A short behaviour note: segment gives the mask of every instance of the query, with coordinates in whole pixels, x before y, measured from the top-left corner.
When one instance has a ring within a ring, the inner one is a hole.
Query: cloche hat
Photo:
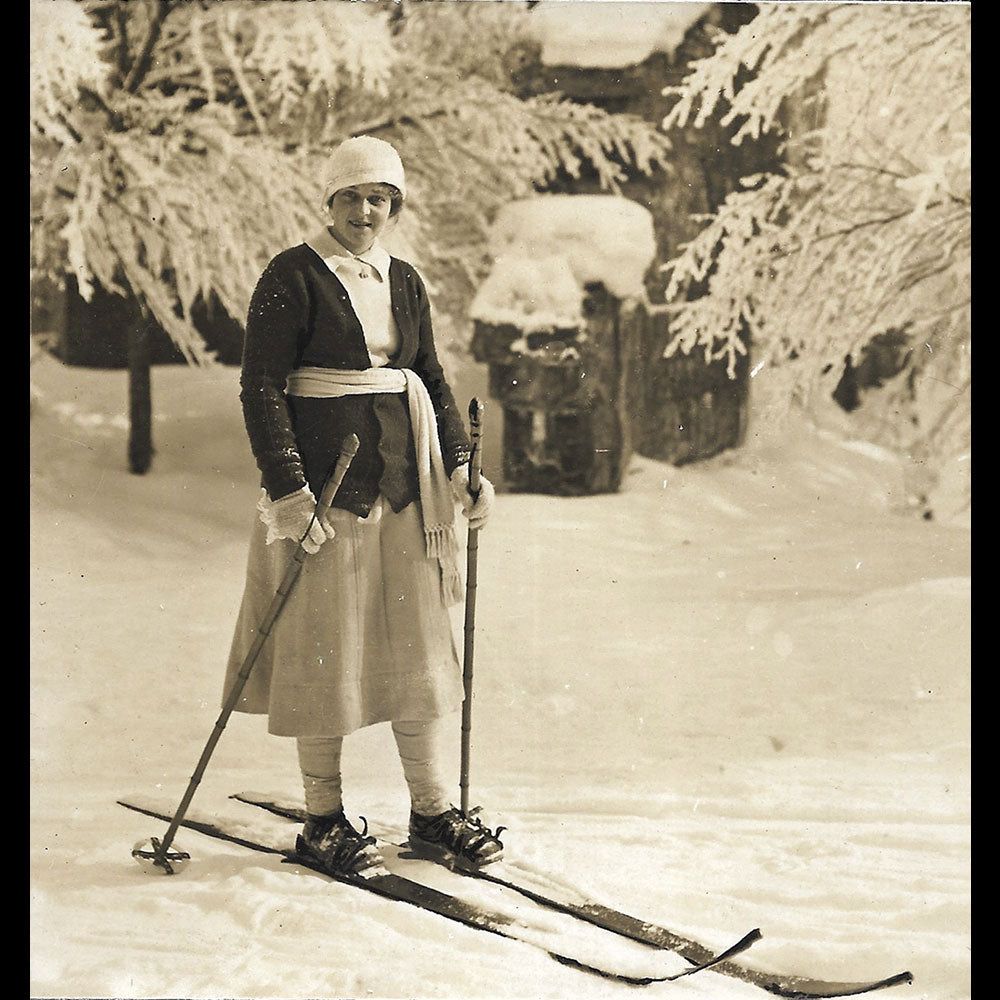
[[[344,188],[367,183],[385,183],[396,187],[404,198],[406,193],[404,169],[398,153],[390,143],[372,136],[362,135],[344,140],[332,153],[325,170],[323,203],[324,209],[335,192]]]

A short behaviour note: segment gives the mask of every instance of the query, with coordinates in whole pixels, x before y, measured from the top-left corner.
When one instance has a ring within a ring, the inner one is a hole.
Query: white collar
[[[363,254],[354,254],[342,245],[332,234],[327,227],[304,241],[321,258],[330,270],[335,272],[338,268],[350,265],[359,260],[367,264],[375,270],[383,282],[387,281],[391,257],[377,242]],[[351,272],[356,273],[356,267],[350,267]]]

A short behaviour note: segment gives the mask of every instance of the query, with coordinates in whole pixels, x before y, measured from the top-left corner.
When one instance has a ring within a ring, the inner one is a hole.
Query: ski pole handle
[[[469,489],[474,499],[478,499],[481,487],[482,457],[481,447],[483,403],[477,398],[473,398],[470,403],[469,410],[471,449],[469,467]]]
[[[338,459],[328,476],[309,522],[299,541],[287,571],[286,582],[282,583],[278,591],[284,591],[289,587],[292,579],[298,572],[308,553],[304,543],[314,525],[329,511],[334,498],[359,447],[360,443],[356,434],[351,434],[342,444]]]
[[[328,511],[348,469],[360,446],[358,435],[352,433],[342,444],[340,453],[334,468],[321,493],[316,510],[317,516],[324,514]]]

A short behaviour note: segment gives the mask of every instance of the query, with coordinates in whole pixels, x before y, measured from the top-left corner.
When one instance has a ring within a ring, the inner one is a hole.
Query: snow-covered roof
[[[545,0],[534,8],[528,21],[530,34],[541,46],[541,59],[544,64],[597,68],[623,68],[641,63],[654,52],[660,51],[672,56],[690,27],[711,8],[712,4],[695,2],[663,2],[656,0]]]
[[[499,325],[510,323],[524,330],[551,329],[572,329],[581,322],[582,291],[563,256],[532,257],[507,253],[497,258],[489,275],[480,287],[470,310],[472,318]]]
[[[493,270],[478,292],[470,310],[472,318],[494,323],[513,322],[524,329],[574,326],[580,322],[585,285],[598,282],[620,299],[644,297],[644,277],[655,257],[656,247],[652,216],[644,206],[623,197],[610,195],[542,195],[509,203],[500,210],[490,230],[490,249],[494,257]]]

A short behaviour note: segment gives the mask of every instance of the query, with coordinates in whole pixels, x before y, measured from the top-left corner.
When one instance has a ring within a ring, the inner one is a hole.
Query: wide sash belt
[[[461,585],[456,558],[458,548],[454,525],[455,501],[444,465],[433,404],[423,380],[412,370],[383,367],[360,370],[323,368],[307,366],[291,371],[286,380],[286,393],[298,397],[328,398],[377,393],[406,393],[417,460],[418,483],[427,555],[441,561],[447,603],[457,603],[461,598]]]
[[[401,393],[407,391],[407,370],[386,367],[357,370],[333,369],[307,366],[291,371],[286,380],[286,392],[292,395],[304,397],[325,398],[374,393]]]

